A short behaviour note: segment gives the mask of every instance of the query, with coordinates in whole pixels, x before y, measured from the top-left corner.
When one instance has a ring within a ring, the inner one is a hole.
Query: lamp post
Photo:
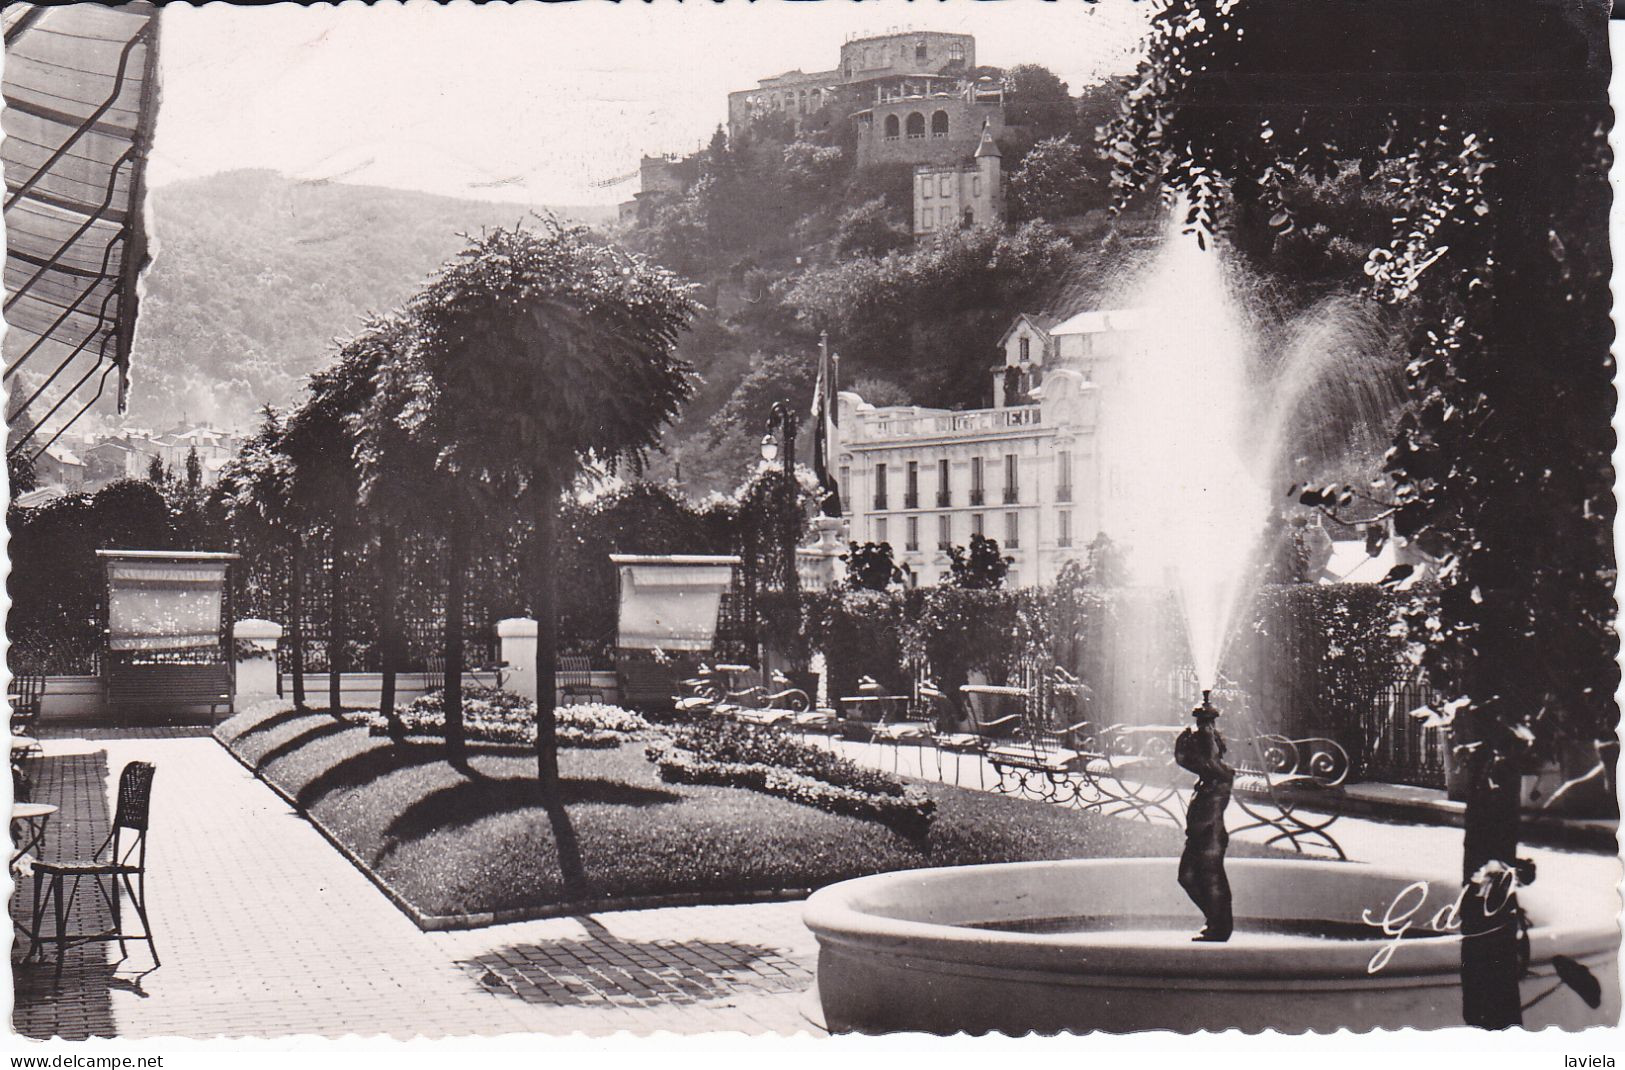
[[[782,461],[784,500],[781,507],[783,567],[782,589],[793,598],[799,590],[796,555],[798,530],[796,519],[796,501],[794,448],[799,416],[794,407],[780,400],[772,406],[766,432],[762,440],[761,451],[762,458],[770,463],[776,458]],[[782,446],[774,438],[776,432],[782,439]]]

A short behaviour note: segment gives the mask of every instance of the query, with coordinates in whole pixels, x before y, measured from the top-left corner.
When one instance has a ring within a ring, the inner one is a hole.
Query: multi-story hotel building
[[[874,407],[850,391],[839,394],[838,476],[849,522],[848,537],[857,542],[887,542],[920,585],[934,585],[948,566],[947,546],[968,545],[973,533],[995,539],[1013,562],[1009,582],[1020,587],[1051,582],[1066,561],[1081,557],[1106,522],[1111,508],[1111,475],[1102,460],[1098,439],[1103,392],[1109,394],[1118,361],[1132,359],[1141,318],[1134,310],[1084,312],[1060,321],[1032,315],[1019,316],[1001,341],[1003,360],[994,373],[993,408],[962,411],[903,406]]]

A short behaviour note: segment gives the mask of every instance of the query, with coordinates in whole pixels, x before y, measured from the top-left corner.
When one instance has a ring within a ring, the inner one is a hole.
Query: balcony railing
[[[975,506],[981,506],[985,504],[984,499],[984,490],[981,488],[973,488],[970,492],[970,505]]]
[[[886,496],[882,495],[877,495],[874,499],[874,511],[884,511],[888,509],[888,500]]]
[[[946,508],[951,506],[951,492],[945,491],[940,491],[937,495],[936,503],[938,508]]]
[[[1035,405],[998,409],[989,409],[935,414],[871,417],[864,422],[871,435],[886,437],[921,436],[951,434],[969,434],[1015,428],[1038,426],[1040,422],[1040,408]]]
[[[1003,504],[1019,504],[1019,487],[1015,486],[1008,486],[1004,489]]]
[[[918,508],[918,497],[917,493],[910,493],[905,495],[904,504],[904,509],[914,509]]]
[[[1057,486],[1056,499],[1058,503],[1069,503],[1073,501],[1073,490],[1071,484],[1065,484]]]

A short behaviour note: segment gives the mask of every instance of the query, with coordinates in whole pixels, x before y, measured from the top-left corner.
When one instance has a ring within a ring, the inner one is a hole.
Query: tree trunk
[[[398,619],[399,548],[397,532],[391,524],[385,523],[379,533],[380,614],[378,627],[382,682],[381,687],[380,712],[386,722],[391,738],[399,742],[404,735],[395,705],[397,671],[400,661],[400,627]]]
[[[329,623],[327,648],[329,671],[329,713],[337,718],[342,712],[342,674],[345,668],[344,655],[347,642],[347,616],[344,551],[346,542],[344,528],[335,524],[331,534],[331,570],[329,578]]]
[[[557,619],[557,573],[554,558],[557,535],[558,495],[545,487],[539,494],[532,557],[533,610],[538,626],[535,667],[538,778],[544,798],[556,797],[559,780],[556,723]]]
[[[1469,889],[1462,906],[1461,977],[1464,1021],[1466,1025],[1487,1029],[1503,1029],[1521,1026],[1520,963],[1521,913],[1509,878]],[[1485,739],[1467,761],[1469,782],[1464,825],[1463,878],[1466,883],[1488,862],[1499,862],[1515,873],[1519,833],[1521,776],[1513,759],[1494,752],[1493,742]]]
[[[290,583],[289,614],[290,618],[288,632],[291,645],[290,667],[292,679],[293,702],[296,709],[303,710],[306,705],[304,681],[304,647],[303,614],[304,608],[303,569],[304,561],[301,544],[297,539],[290,545],[289,558]]]
[[[468,534],[461,518],[452,522],[447,541],[447,557],[448,577],[445,610],[445,684],[443,694],[445,717],[445,734],[448,756],[453,763],[461,763],[465,759],[464,730],[462,711],[462,686],[464,647],[464,616],[468,545]]]

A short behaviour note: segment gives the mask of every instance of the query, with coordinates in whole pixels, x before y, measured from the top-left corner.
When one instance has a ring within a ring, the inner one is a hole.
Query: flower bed
[[[474,685],[464,689],[463,722],[466,740],[533,746],[536,742],[535,703],[512,692]],[[555,711],[558,741],[561,746],[591,747],[611,747],[643,737],[651,725],[636,713],[606,703],[558,707]],[[396,711],[407,736],[444,737],[445,727],[443,692],[433,692]],[[375,735],[387,735],[390,727],[383,715],[371,710],[364,720]]]
[[[795,742],[770,731],[739,725],[707,725],[679,728],[670,739],[653,742],[645,751],[665,782],[748,788],[830,812],[878,821],[908,836],[924,835],[936,813],[936,801],[921,788],[902,784],[898,779]]]

